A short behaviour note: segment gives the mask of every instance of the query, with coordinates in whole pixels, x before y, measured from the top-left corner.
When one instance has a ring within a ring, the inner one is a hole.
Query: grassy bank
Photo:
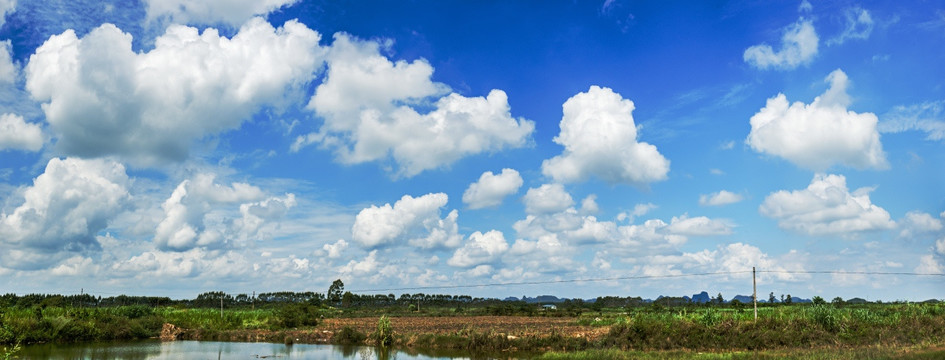
[[[346,310],[306,304],[293,304],[263,309],[220,309],[174,307],[126,306],[83,308],[61,306],[0,308],[0,344],[140,339],[158,337],[165,322],[182,328],[181,339],[206,340],[357,344],[376,344],[379,338],[389,339],[394,347],[409,349],[461,349],[490,354],[518,351],[566,351],[577,358],[627,358],[641,351],[657,354],[668,351],[701,352],[709,355],[725,352],[731,356],[758,350],[791,352],[814,349],[856,349],[860,351],[880,351],[944,345],[945,341],[945,303],[837,306],[829,304],[762,307],[757,322],[749,309],[708,307],[667,307],[609,308],[573,313],[535,313],[531,316],[469,316],[450,309],[429,308],[423,312],[391,312],[390,336],[378,337],[378,309]],[[357,311],[363,311],[370,316],[359,317]]]

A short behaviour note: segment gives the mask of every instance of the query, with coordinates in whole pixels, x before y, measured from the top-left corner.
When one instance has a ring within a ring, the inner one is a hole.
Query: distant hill
[[[699,304],[707,303],[711,301],[711,299],[709,295],[706,291],[702,291],[702,292],[698,294],[694,294],[690,300],[694,303],[701,303]]]

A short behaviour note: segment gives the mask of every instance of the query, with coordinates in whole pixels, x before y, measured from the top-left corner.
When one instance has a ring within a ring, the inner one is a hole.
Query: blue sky
[[[687,295],[704,290],[731,296],[751,293],[750,267],[760,269],[759,293],[889,300],[943,298],[942,276],[805,274],[812,271],[945,274],[945,22],[945,7],[935,2],[702,2],[671,4],[626,1],[510,3],[247,1],[38,2],[2,0],[0,32],[0,285],[6,292],[31,292],[163,295],[188,298],[202,292],[324,291],[338,277],[351,289],[389,289],[524,282],[543,284],[416,291],[498,297],[551,294],[569,297]],[[637,280],[550,283],[562,280],[629,277]],[[700,277],[665,277],[718,272],[729,274]]]

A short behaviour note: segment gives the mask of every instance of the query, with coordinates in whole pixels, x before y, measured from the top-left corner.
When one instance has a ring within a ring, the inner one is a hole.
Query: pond
[[[134,360],[189,359],[271,359],[275,360],[290,359],[353,359],[364,360],[377,359],[381,360],[390,359],[404,360],[427,359],[463,359],[471,356],[460,354],[442,354],[426,355],[417,353],[363,346],[348,346],[313,344],[298,344],[290,345],[271,343],[251,343],[196,341],[181,341],[163,342],[155,340],[143,341],[71,344],[46,344],[25,346],[15,355],[22,359],[81,360],[105,359]]]

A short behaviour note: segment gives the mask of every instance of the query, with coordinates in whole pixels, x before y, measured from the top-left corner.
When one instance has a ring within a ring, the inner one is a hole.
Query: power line
[[[349,290],[353,293],[388,292],[390,291],[409,291],[439,289],[449,289],[495,287],[570,283],[611,281],[622,280],[637,280],[694,277],[704,276],[741,274],[752,273],[751,269],[741,271],[715,272],[684,274],[650,275],[602,278],[570,279],[539,281],[510,282],[498,283],[490,283],[467,285],[457,285],[423,286],[377,289],[363,289]],[[892,275],[915,276],[940,276],[945,277],[945,274],[929,273],[887,272],[855,271],[801,271],[779,270],[758,270],[757,273],[803,274],[823,274],[846,275]]]
[[[573,279],[538,281],[491,283],[468,285],[419,286],[417,287],[410,287],[379,289],[365,289],[349,290],[352,292],[380,292],[395,291],[416,290],[439,289],[474,288],[483,287],[498,287],[509,286],[532,285],[589,282],[596,282],[622,280],[635,280],[648,279],[671,278],[694,277],[700,276],[723,275],[750,273],[750,269],[743,271],[718,272],[704,273],[682,274],[656,275],[649,275],[603,278]]]
[[[945,277],[945,273],[921,273],[899,272],[884,272],[862,271],[800,271],[778,270],[760,270],[757,272],[764,273],[796,274],[822,274],[845,275],[892,275],[915,276],[941,276]]]

